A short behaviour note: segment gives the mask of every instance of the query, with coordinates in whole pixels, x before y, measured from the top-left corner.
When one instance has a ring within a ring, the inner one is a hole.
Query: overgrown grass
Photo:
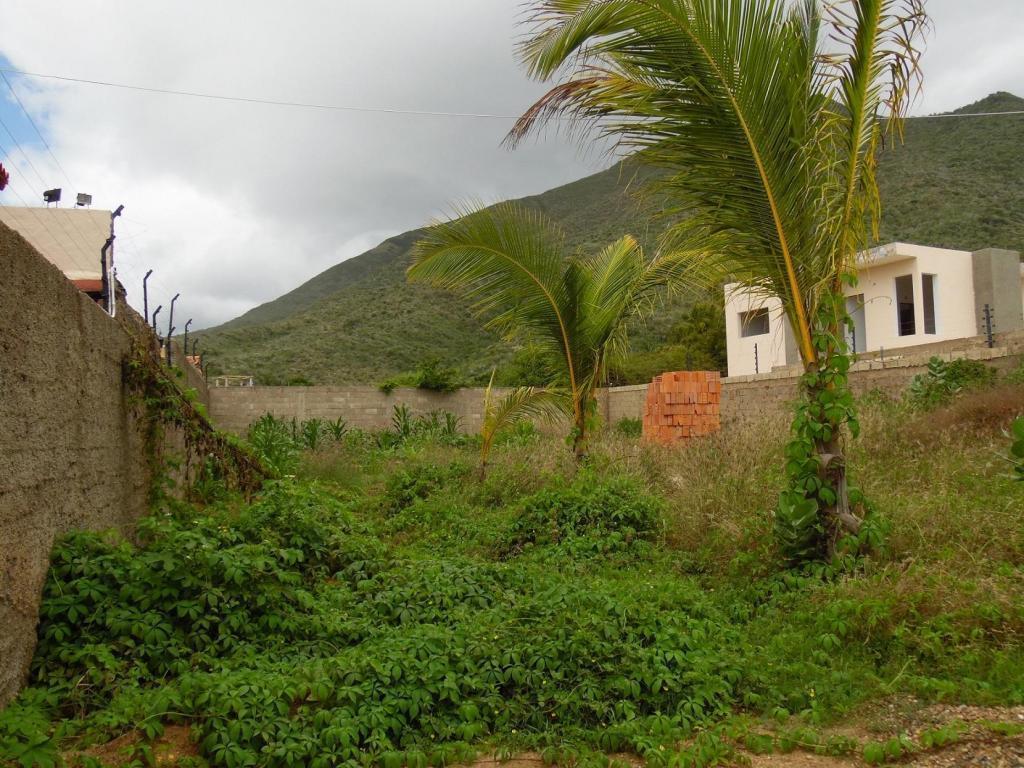
[[[423,433],[393,444],[353,435],[301,456],[297,479],[273,482],[252,505],[231,498],[200,508],[166,502],[146,524],[138,547],[96,534],[75,534],[58,544],[46,588],[32,686],[0,718],[0,758],[28,765],[75,754],[125,733],[137,733],[143,746],[171,723],[189,724],[204,761],[216,765],[444,765],[485,752],[539,749],[548,759],[603,764],[603,753],[632,752],[653,765],[714,765],[742,745],[755,751],[802,744],[840,753],[878,751],[848,738],[827,740],[816,728],[873,699],[909,692],[923,699],[1008,704],[1024,703],[1024,485],[1013,480],[1006,433],[1017,406],[982,419],[959,402],[925,413],[879,402],[864,406],[864,434],[850,450],[852,472],[889,526],[885,549],[871,556],[796,573],[780,571],[772,549],[770,515],[782,478],[785,418],[747,425],[677,449],[651,446],[611,430],[593,445],[590,465],[578,471],[562,441],[527,432],[508,437],[495,451],[488,478],[477,480],[474,445]],[[765,721],[790,728],[765,737]]]

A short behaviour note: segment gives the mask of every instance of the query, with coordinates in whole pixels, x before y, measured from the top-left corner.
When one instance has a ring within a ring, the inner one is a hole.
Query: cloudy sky
[[[126,206],[117,241],[119,273],[134,303],[141,304],[141,275],[153,267],[151,307],[180,291],[179,317],[195,317],[194,329],[227,320],[294,287],[324,269],[449,210],[454,201],[498,199],[536,193],[603,168],[610,160],[598,150],[584,153],[554,133],[510,152],[499,145],[512,120],[307,109],[218,101],[5,74],[53,152],[47,150],[5,84],[0,79],[0,160],[14,173],[0,205],[36,204],[44,188],[62,186],[66,200],[78,191],[93,193],[95,207]],[[5,0],[0,5],[0,68],[168,89],[283,101],[434,111],[518,115],[544,88],[526,79],[514,56],[521,0],[393,0],[385,3],[350,0],[125,2]],[[1024,0],[928,0],[935,26],[925,58],[926,91],[914,110],[918,115],[953,109],[1001,89],[1024,95]]]

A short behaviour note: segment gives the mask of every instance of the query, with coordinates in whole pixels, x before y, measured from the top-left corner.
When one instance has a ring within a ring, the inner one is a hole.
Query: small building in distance
[[[854,326],[846,332],[849,349],[860,354],[970,337],[986,333],[985,309],[988,305],[995,332],[1024,329],[1024,270],[1018,252],[996,249],[967,252],[897,242],[875,248],[860,255],[857,286],[845,288],[847,309]],[[728,376],[763,373],[800,363],[795,337],[777,297],[733,283],[725,286],[725,303]]]
[[[102,291],[101,250],[110,233],[111,212],[106,210],[78,208],[0,206],[0,221],[21,235],[45,258],[57,267],[82,291],[98,299]]]

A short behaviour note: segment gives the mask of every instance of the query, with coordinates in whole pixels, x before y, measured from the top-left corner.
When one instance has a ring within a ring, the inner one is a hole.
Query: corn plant
[[[340,442],[349,431],[349,427],[347,423],[341,416],[336,419],[325,423],[325,427],[331,438],[335,443]]]
[[[324,420],[319,418],[313,418],[302,422],[301,429],[301,437],[302,443],[306,449],[313,451],[318,450],[322,443],[322,439],[326,431]]]
[[[290,424],[267,413],[251,424],[248,430],[247,438],[249,443],[259,456],[267,468],[274,474],[279,476],[293,473],[297,465],[299,445],[295,438],[295,420]]]

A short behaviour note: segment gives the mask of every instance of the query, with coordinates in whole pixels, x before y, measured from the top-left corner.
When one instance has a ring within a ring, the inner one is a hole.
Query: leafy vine
[[[774,524],[775,539],[783,556],[792,564],[833,558],[842,550],[875,548],[881,544],[882,531],[862,493],[847,484],[845,460],[844,431],[855,439],[861,431],[848,378],[851,361],[843,331],[850,322],[843,294],[837,293],[824,298],[819,309],[813,341],[818,358],[817,366],[803,374],[800,381],[801,398],[792,423],[793,437],[785,448],[787,487],[781,494]]]
[[[174,469],[174,461],[165,455],[165,436],[168,426],[181,435],[184,445],[184,477],[189,480],[194,462],[198,467],[198,471],[222,481],[226,487],[250,494],[259,488],[267,473],[259,459],[238,440],[217,430],[210,421],[194,390],[183,388],[174,375],[162,362],[158,349],[148,332],[126,327],[132,339],[132,345],[122,364],[122,376],[132,404],[138,408],[144,428],[147,455],[153,479],[152,492],[158,496],[169,477],[168,471]]]

